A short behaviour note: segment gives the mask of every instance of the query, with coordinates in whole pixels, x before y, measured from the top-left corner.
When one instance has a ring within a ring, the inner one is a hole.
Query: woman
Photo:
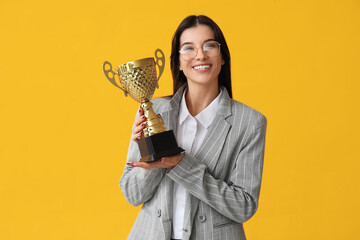
[[[154,111],[160,114],[167,127],[174,130],[179,146],[185,149],[185,153],[169,157],[150,163],[138,163],[140,155],[136,141],[141,138],[141,131],[144,127],[142,123],[146,120],[141,110],[136,119],[127,159],[127,164],[119,184],[127,201],[135,206],[144,204],[127,239],[228,239],[246,239],[242,223],[248,220],[257,211],[262,172],[266,125],[266,118],[254,109],[232,99],[230,65],[230,54],[224,37],[219,27],[212,20],[205,16],[189,16],[183,20],[175,32],[172,43],[171,66],[174,84],[174,95],[170,98],[153,99]]]

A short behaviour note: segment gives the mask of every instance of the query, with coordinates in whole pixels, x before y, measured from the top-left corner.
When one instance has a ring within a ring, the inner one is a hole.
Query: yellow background
[[[262,239],[360,239],[359,224],[359,156],[360,24],[360,0],[317,0],[222,1],[186,0],[175,2],[162,0],[114,1],[44,1],[20,1],[1,0],[0,5],[0,239],[125,239],[139,210],[126,202],[118,186],[123,169],[137,103],[123,94],[106,80],[102,71],[102,64],[106,59],[116,65],[132,60],[152,56],[156,48],[161,48],[169,60],[171,36],[181,20],[189,14],[205,14],[214,19],[224,31],[232,56],[233,95],[236,99],[259,110],[268,117],[268,125],[264,171],[259,211],[244,225],[249,240]],[[171,94],[171,74],[168,62],[155,97]]]

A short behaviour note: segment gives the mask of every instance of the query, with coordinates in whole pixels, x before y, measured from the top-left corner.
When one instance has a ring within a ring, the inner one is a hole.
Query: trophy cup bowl
[[[149,162],[168,156],[175,155],[184,151],[182,148],[178,147],[173,130],[168,130],[163,122],[154,112],[152,108],[152,104],[150,100],[158,86],[158,81],[163,73],[165,60],[164,54],[159,48],[155,52],[156,63],[154,58],[146,58],[134,61],[128,62],[117,67],[115,73],[112,69],[111,62],[105,61],[103,65],[103,70],[108,80],[114,85],[122,90],[126,96],[128,95],[136,101],[140,103],[140,108],[144,109],[144,114],[146,118],[145,125],[146,126],[143,130],[143,137],[138,142],[139,149],[141,155],[140,162]],[[159,77],[156,76],[156,64],[159,69]],[[116,81],[115,76],[117,77],[118,81]]]

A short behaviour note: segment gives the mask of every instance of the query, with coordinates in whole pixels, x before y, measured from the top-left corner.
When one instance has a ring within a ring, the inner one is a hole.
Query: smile
[[[192,67],[197,70],[203,70],[208,69],[212,66],[210,65],[200,65]]]

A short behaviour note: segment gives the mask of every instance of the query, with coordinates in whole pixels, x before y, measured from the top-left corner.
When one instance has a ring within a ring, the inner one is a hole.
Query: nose
[[[197,49],[196,59],[201,60],[201,59],[205,59],[207,56],[202,47]]]

